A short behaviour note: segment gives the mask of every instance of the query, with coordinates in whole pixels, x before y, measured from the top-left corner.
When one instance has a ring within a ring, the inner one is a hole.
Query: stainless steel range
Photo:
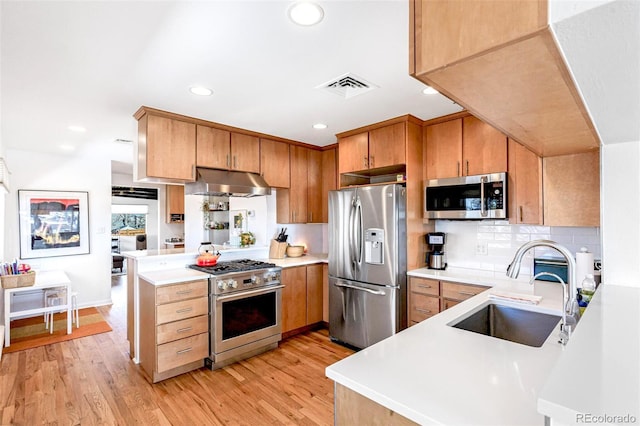
[[[215,266],[205,267],[190,264],[189,267],[210,274],[209,283],[210,323],[210,357],[206,361],[207,366],[212,369],[220,368],[237,361],[277,347],[278,343],[281,339],[282,326],[281,319],[281,282],[281,268],[274,264],[246,259],[218,262]]]

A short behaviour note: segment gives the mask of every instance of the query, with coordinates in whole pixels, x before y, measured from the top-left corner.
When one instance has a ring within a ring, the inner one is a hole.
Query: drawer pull
[[[192,293],[194,291],[191,289],[187,290],[184,290],[176,292],[176,295],[183,295]]]
[[[476,293],[463,291],[462,291],[457,292],[461,295],[465,295],[472,296],[476,295]]]
[[[184,328],[179,329],[175,332],[179,333],[188,332],[186,331],[191,331],[192,329],[192,327],[186,327]]]
[[[423,313],[429,314],[433,312],[432,311],[427,309],[418,308],[416,308],[415,307],[416,311]]]
[[[190,352],[191,350],[192,352],[192,347],[190,347],[185,349],[184,349],[176,352],[177,355],[179,355]]]
[[[188,307],[188,308],[181,309],[176,311],[176,313],[185,313],[190,312],[194,309],[192,307]]]
[[[433,287],[429,285],[419,284],[418,283],[418,287],[421,288],[431,288]]]

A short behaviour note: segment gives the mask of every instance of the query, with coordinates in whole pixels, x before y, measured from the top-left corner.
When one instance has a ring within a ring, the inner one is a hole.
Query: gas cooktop
[[[195,264],[187,266],[193,269],[208,273],[213,275],[218,274],[223,274],[235,272],[239,272],[260,269],[264,269],[276,267],[276,264],[248,259],[239,259],[241,260],[225,261],[216,263],[214,266],[200,266]]]

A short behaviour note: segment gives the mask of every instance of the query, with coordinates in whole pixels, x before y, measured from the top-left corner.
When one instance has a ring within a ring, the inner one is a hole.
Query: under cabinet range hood
[[[262,176],[254,173],[230,171],[204,168],[196,168],[196,182],[185,182],[185,194],[220,196],[248,197],[270,195],[271,189]]]

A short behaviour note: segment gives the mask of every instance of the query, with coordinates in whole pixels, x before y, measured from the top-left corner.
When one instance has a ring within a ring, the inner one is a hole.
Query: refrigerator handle
[[[352,200],[349,212],[349,219],[348,223],[349,233],[349,262],[352,274],[353,277],[355,270],[355,261],[356,263],[354,252],[355,254],[355,209],[356,207],[355,198]]]
[[[363,240],[364,236],[363,229],[363,223],[362,206],[359,199],[357,199],[356,202],[357,238],[356,236],[357,248],[357,263],[360,268],[363,258],[363,251],[364,247]]]

